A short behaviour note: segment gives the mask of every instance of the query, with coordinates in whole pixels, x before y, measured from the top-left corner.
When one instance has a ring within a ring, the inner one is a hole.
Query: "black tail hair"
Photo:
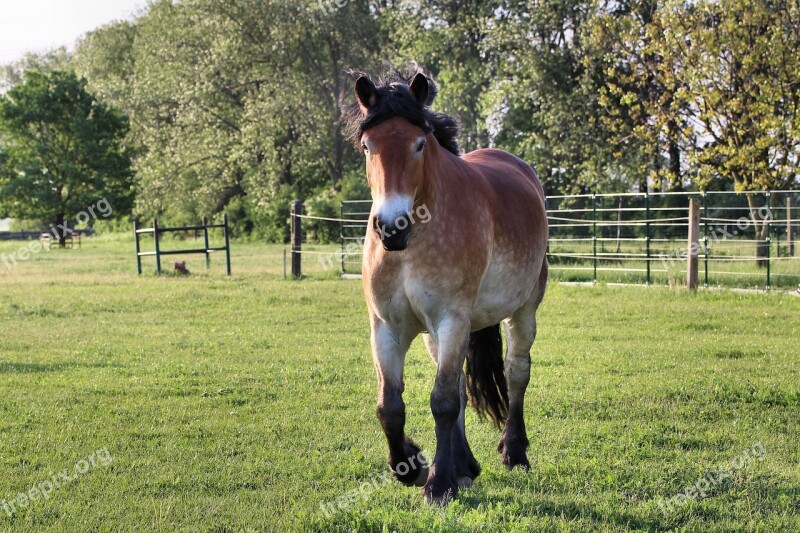
[[[481,418],[488,415],[494,422],[501,429],[508,413],[508,395],[502,350],[502,341],[500,333],[500,325],[498,324],[471,333],[466,358],[466,374],[467,388],[471,403]]]

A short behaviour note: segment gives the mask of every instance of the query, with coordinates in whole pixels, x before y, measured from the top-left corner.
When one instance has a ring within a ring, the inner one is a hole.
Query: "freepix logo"
[[[89,457],[79,461],[72,467],[56,473],[51,472],[49,478],[33,485],[28,491],[19,493],[13,498],[0,500],[0,508],[10,517],[21,511],[26,509],[41,500],[48,500],[52,492],[74,482],[94,468],[107,467],[113,463],[113,457],[106,447],[94,451]]]

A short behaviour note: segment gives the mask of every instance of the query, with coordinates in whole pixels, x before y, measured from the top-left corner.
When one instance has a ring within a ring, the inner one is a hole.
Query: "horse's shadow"
[[[598,530],[602,530],[610,525],[621,526],[636,530],[656,532],[673,529],[679,526],[680,520],[675,517],[664,516],[663,521],[622,511],[599,510],[596,506],[589,504],[572,501],[558,502],[544,498],[539,498],[531,502],[532,515],[539,516],[547,516],[563,520],[592,520]],[[471,509],[477,509],[489,501],[493,504],[506,504],[510,506],[519,503],[517,495],[499,496],[495,495],[490,498],[479,489],[473,489],[459,495],[459,501],[462,506]]]

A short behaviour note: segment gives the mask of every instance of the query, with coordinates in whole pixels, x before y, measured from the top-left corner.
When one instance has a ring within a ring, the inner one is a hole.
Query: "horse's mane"
[[[344,109],[344,120],[345,130],[356,148],[360,148],[360,139],[365,131],[391,118],[398,116],[419,127],[426,133],[432,133],[442,147],[456,155],[460,153],[458,142],[459,125],[457,120],[445,114],[434,111],[429,107],[437,93],[436,84],[428,77],[429,91],[425,105],[421,104],[409,94],[409,85],[415,71],[409,79],[397,74],[382,78],[376,86],[377,102],[365,116],[356,102]],[[350,71],[355,77],[367,75],[357,71]]]

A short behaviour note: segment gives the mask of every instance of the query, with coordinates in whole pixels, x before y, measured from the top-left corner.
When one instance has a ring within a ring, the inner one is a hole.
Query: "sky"
[[[86,32],[115,20],[130,19],[147,5],[147,0],[0,0],[0,64],[8,63],[20,58],[27,52],[41,52],[62,46],[72,49],[77,39]]]

